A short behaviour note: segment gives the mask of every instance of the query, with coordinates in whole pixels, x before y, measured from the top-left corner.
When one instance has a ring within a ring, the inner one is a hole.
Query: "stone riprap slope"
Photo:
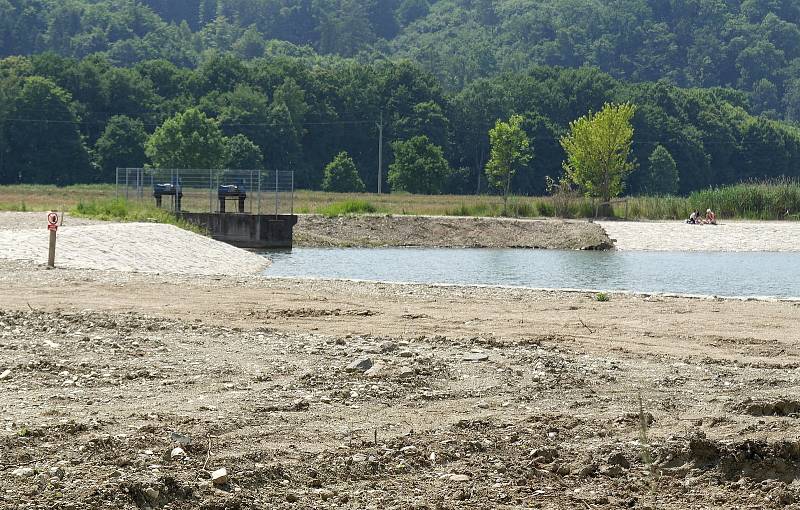
[[[171,273],[205,275],[244,275],[261,273],[269,264],[267,259],[255,254],[170,225],[150,223],[100,223],[91,225],[62,227],[58,233],[56,264],[60,268],[109,270],[152,273]],[[42,228],[17,230],[0,230],[0,258],[46,264],[48,251],[49,234],[43,223]],[[77,222],[70,220],[69,225]]]

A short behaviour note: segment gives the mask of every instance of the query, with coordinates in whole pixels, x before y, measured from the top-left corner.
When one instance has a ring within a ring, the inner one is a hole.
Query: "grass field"
[[[704,212],[707,207],[715,210],[720,218],[736,219],[783,220],[800,220],[800,183],[792,181],[777,181],[768,183],[752,183],[698,191],[687,197],[630,197],[613,205],[613,211],[616,218],[660,220],[678,220],[686,218],[694,208]],[[300,190],[293,196],[282,194],[277,205],[280,212],[310,213],[330,216],[371,213],[403,215],[498,216],[502,213],[502,198],[495,196],[414,195],[402,193],[378,195],[372,194],[342,194]],[[61,188],[44,185],[19,185],[15,186],[0,186],[0,210],[21,211],[69,210],[86,216],[127,220],[152,218],[162,221],[167,217],[154,207],[153,198],[146,196],[140,200],[130,200],[124,206],[115,200],[114,185],[79,185]],[[570,218],[587,218],[595,215],[595,203],[589,198],[577,197],[558,203],[551,197],[514,197],[509,200],[509,215],[519,217],[552,217],[557,215]],[[186,189],[182,204],[185,211],[208,211],[215,199],[204,190]],[[276,207],[274,195],[265,195],[260,205],[263,213],[273,213]],[[247,201],[247,212],[256,212],[259,203],[252,199]]]

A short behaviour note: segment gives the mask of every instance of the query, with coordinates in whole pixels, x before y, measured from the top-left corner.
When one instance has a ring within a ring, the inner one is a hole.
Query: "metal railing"
[[[294,214],[294,172],[286,171],[207,169],[170,169],[118,168],[116,174],[116,197],[143,202],[150,201],[156,206],[176,212],[205,212],[218,213],[231,212],[245,214]]]

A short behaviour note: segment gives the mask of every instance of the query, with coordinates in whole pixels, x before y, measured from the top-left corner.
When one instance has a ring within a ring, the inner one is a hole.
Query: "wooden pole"
[[[56,239],[56,230],[50,230],[48,262],[47,269],[55,269],[55,261]]]

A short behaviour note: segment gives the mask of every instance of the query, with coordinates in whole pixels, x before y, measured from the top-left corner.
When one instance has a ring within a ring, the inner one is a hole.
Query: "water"
[[[800,253],[748,252],[744,253],[698,252],[626,252],[551,251],[510,249],[346,248],[298,248],[289,253],[267,253],[273,264],[265,273],[270,276],[338,278],[400,282],[497,285],[542,288],[592,289],[613,291],[658,292],[728,296],[766,296],[783,298],[800,297]]]

